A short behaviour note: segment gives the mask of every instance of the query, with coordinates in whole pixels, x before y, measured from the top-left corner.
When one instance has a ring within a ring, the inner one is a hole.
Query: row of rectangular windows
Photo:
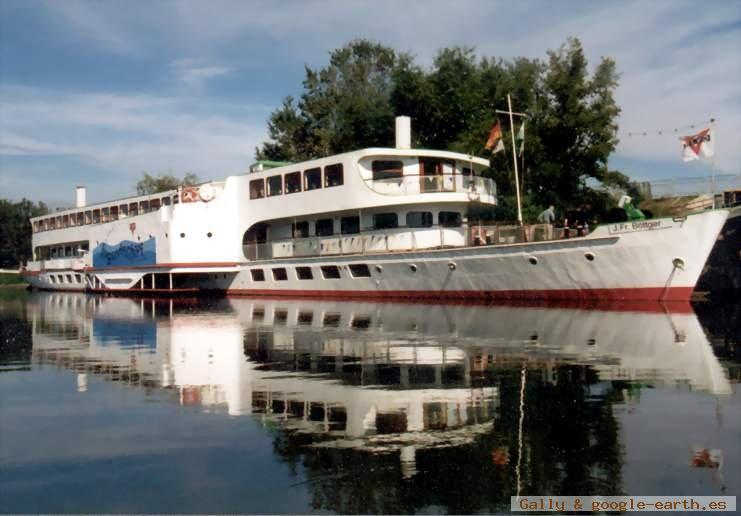
[[[342,163],[324,166],[323,173],[321,166],[303,171],[303,182],[301,171],[288,173],[284,175],[276,175],[265,178],[251,180],[249,184],[250,199],[256,199],[274,196],[318,189],[343,185],[344,179],[343,166]]]
[[[131,217],[158,210],[162,206],[166,206],[179,203],[179,198],[177,194],[171,197],[169,196],[158,199],[154,199],[131,203],[78,212],[66,215],[54,216],[34,222],[33,227],[33,232],[37,232],[49,230],[93,224],[103,223],[117,220],[120,218]]]
[[[415,211],[406,213],[406,227],[415,228],[433,227],[434,216],[432,212]],[[373,230],[399,228],[399,218],[397,213],[379,213],[373,215]],[[441,211],[438,215],[438,224],[443,227],[460,227],[462,223],[462,215],[458,212]],[[360,216],[341,217],[340,224],[340,234],[360,234]],[[315,222],[315,236],[331,236],[335,234],[334,219],[320,219]],[[310,236],[309,221],[298,221],[292,224],[292,238],[305,238]]]
[[[371,277],[371,272],[368,264],[349,264],[348,268],[353,278],[364,278]],[[340,268],[335,265],[324,265],[319,268],[324,279],[341,279]],[[314,275],[310,266],[297,266],[295,269],[296,278],[300,280],[310,280],[314,279]],[[271,268],[272,276],[274,281],[288,281],[288,270],[284,267]],[[265,269],[257,268],[250,270],[252,280],[256,282],[262,282],[266,281]]]
[[[50,283],[55,284],[65,284],[63,283],[72,284],[72,283],[81,284],[82,282],[82,275],[78,274],[59,274],[55,275],[49,274],[48,276]]]

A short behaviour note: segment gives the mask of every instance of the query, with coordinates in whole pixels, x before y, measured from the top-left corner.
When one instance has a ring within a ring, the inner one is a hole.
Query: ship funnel
[[[396,149],[411,149],[411,119],[406,116],[398,116],[395,120],[396,142]]]
[[[86,187],[82,186],[77,186],[76,191],[76,205],[75,203],[76,208],[86,207]]]

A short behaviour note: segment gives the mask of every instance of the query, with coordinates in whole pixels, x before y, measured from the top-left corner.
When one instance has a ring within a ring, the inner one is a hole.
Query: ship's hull
[[[76,287],[96,291],[116,291],[158,293],[217,291],[231,295],[394,299],[477,299],[482,300],[545,299],[642,300],[681,301],[689,299],[728,213],[722,209],[674,219],[658,219],[601,226],[587,237],[555,241],[359,255],[277,259],[237,264],[165,264],[140,268],[85,269],[85,284]],[[34,287],[61,290],[44,272],[27,277]],[[325,278],[322,267],[337,266],[340,278]],[[297,267],[309,268],[311,279],[299,279]],[[253,274],[253,269],[261,269],[263,274]],[[173,283],[173,275],[181,280]]]

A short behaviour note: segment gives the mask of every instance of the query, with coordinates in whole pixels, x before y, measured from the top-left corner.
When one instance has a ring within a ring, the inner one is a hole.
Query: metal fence
[[[741,174],[716,175],[713,188],[713,179],[709,176],[682,178],[676,178],[649,182],[648,185],[647,197],[652,198],[675,197],[708,194],[714,191],[717,195],[729,190],[737,190],[741,189]]]

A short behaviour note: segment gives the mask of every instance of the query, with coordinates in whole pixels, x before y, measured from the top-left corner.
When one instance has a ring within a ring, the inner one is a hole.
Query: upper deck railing
[[[380,179],[365,179],[365,184],[375,192],[386,195],[405,195],[431,193],[458,192],[468,193],[472,199],[486,197],[496,198],[496,184],[492,179],[476,176],[466,176],[459,174],[440,174],[438,175],[409,175]]]

